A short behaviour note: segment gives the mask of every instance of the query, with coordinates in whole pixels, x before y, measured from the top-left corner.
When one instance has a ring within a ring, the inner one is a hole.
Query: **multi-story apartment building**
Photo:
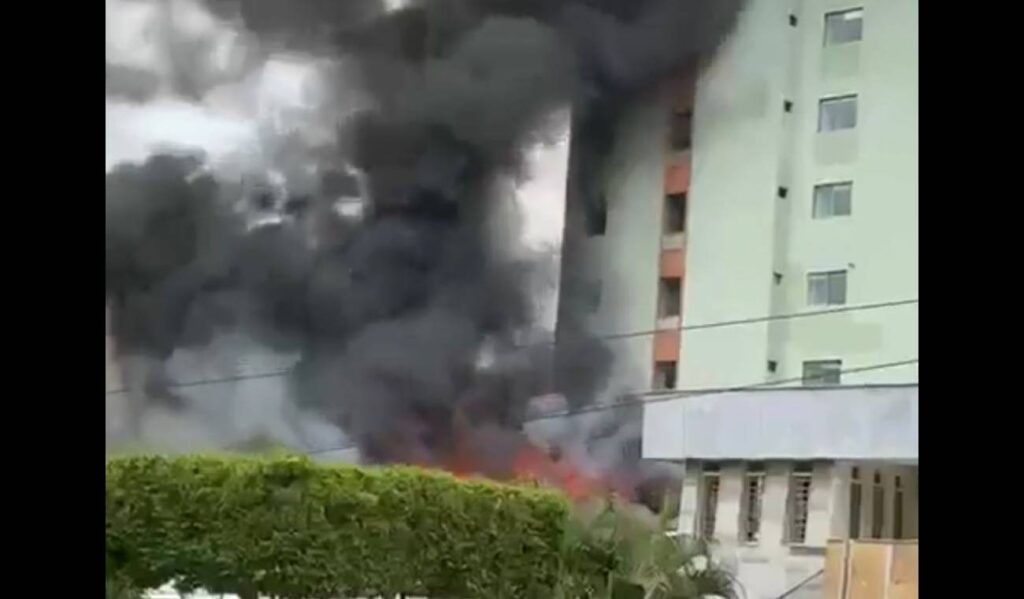
[[[634,103],[617,124],[616,143],[598,176],[603,200],[595,217],[594,198],[568,198],[566,227],[584,227],[585,239],[566,256],[563,298],[593,333],[606,336],[617,358],[608,393],[634,392],[645,397],[643,456],[687,463],[679,522],[680,532],[714,538],[726,558],[734,559],[750,599],[776,597],[823,568],[825,542],[831,538],[916,538],[917,475],[918,9],[917,0],[750,0],[734,34],[694,80],[680,81]],[[799,592],[821,594],[813,582]]]

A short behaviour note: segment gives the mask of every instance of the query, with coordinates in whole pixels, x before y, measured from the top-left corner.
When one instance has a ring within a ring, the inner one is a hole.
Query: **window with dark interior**
[[[676,372],[677,364],[673,361],[667,361],[665,362],[656,362],[654,369],[654,379],[652,387],[656,390],[676,389]]]
[[[679,316],[681,312],[681,278],[661,278],[659,285],[659,310],[658,314],[659,318],[665,318]]]
[[[858,106],[858,99],[856,95],[845,96],[822,99],[819,104],[819,119],[818,128],[819,132],[826,132],[853,129],[857,126]]]
[[[839,385],[841,381],[841,376],[842,364],[841,360],[817,360],[803,362],[803,373],[802,377],[803,385],[808,386],[820,386]]]
[[[684,232],[686,225],[686,212],[687,194],[685,193],[672,194],[665,196],[664,219],[664,234],[670,234]]]
[[[824,46],[834,46],[861,41],[863,33],[863,18],[864,10],[859,8],[844,10],[825,14],[825,33]]]

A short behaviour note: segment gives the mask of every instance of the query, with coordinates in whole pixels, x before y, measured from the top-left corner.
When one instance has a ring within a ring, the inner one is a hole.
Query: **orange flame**
[[[510,480],[529,481],[560,489],[573,501],[581,501],[600,495],[615,494],[626,500],[634,499],[634,486],[626,479],[619,480],[612,476],[592,476],[569,459],[552,457],[544,449],[533,444],[520,432],[492,426],[472,426],[460,410],[455,410],[452,429],[453,441],[441,455],[434,453],[433,459],[409,446],[405,447],[406,461],[426,467],[441,468],[460,478],[481,477],[497,480]]]

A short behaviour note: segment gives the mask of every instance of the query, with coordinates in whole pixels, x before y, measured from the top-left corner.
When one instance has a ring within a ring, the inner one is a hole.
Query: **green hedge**
[[[184,591],[202,587],[213,593],[234,593],[246,598],[258,594],[293,599],[409,594],[434,597],[545,598],[559,596],[558,581],[571,573],[564,568],[592,568],[564,554],[569,505],[559,494],[539,489],[458,480],[445,474],[404,467],[372,468],[316,465],[304,458],[178,457],[127,457],[110,459],[106,471],[106,556],[108,581],[149,589],[175,579]]]

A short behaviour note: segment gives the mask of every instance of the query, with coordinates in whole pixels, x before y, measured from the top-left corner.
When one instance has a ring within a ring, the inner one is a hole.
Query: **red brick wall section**
[[[654,341],[654,362],[678,361],[680,350],[680,331],[676,330],[657,331]]]
[[[659,268],[659,275],[663,278],[678,278],[682,279],[684,277],[685,263],[684,249],[668,249],[661,252]]]
[[[690,160],[690,153],[687,152],[683,154],[673,158],[666,169],[665,176],[665,193],[668,194],[686,193],[689,189],[691,175]]]

